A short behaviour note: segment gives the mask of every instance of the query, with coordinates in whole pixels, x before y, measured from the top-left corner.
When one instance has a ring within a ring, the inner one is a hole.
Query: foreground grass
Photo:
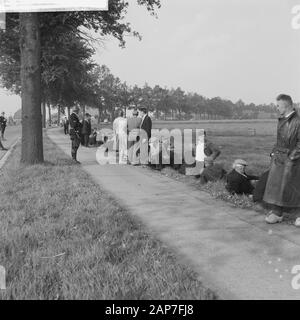
[[[5,168],[0,173],[1,184],[0,189],[1,204],[0,211],[0,264],[7,269],[7,290],[0,290],[1,299],[215,299],[214,295],[202,286],[194,272],[177,261],[173,253],[164,247],[162,243],[148,235],[143,226],[136,221],[107,194],[101,190],[79,166],[75,166],[46,138],[45,143],[45,158],[49,161],[44,165],[25,167],[19,164],[20,156],[20,148],[16,149]]]

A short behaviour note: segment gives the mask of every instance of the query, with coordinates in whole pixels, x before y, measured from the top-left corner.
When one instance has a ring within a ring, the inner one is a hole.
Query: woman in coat
[[[282,221],[283,212],[285,208],[300,208],[300,119],[298,114],[294,109],[291,97],[286,95],[280,95],[277,99],[278,105],[277,107],[281,117],[279,118],[277,130],[277,142],[271,154],[271,163],[265,191],[263,199],[266,203],[270,204],[274,207],[266,218],[266,223],[276,223]]]

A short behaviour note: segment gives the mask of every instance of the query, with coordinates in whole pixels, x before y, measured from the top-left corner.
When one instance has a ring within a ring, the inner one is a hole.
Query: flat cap
[[[248,166],[248,164],[245,160],[241,159],[238,159],[234,161],[233,166],[239,165]]]

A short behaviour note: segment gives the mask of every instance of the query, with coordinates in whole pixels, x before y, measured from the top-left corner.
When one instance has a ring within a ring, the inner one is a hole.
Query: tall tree
[[[137,32],[132,30],[129,23],[123,22],[130,2],[122,0],[109,0],[109,11],[105,12],[91,11],[93,12],[69,12],[47,13],[21,14],[16,16],[15,21],[20,20],[21,39],[20,40],[22,77],[21,75],[22,95],[25,121],[23,128],[22,151],[23,149],[22,161],[29,164],[43,161],[43,146],[41,137],[42,135],[41,99],[40,87],[41,75],[38,77],[36,73],[41,71],[40,60],[40,33],[42,40],[50,37],[53,39],[57,38],[61,34],[67,32],[73,33],[74,37],[78,37],[91,46],[90,40],[89,31],[95,31],[101,36],[112,36],[118,39],[121,47],[125,47],[125,35],[132,34],[140,39],[140,35]],[[14,66],[14,70],[18,68],[17,57],[20,53],[7,47],[8,43],[3,42],[8,51],[4,57],[5,61]],[[137,3],[146,7],[151,14],[155,14],[155,8],[160,6],[160,0],[137,0]],[[29,126],[28,117],[33,115],[35,121],[40,121],[40,125],[34,122],[35,125],[30,128],[25,128],[25,123]],[[18,91],[18,77],[16,77],[9,86],[16,87],[15,91]],[[39,16],[44,25],[40,28],[38,22]],[[1,54],[0,58],[3,62],[3,55]],[[13,48],[16,45],[11,43]],[[31,51],[36,49],[36,53]],[[39,89],[33,91],[32,88]],[[30,77],[26,83],[27,77]]]
[[[22,91],[21,95],[22,99],[22,145],[21,160],[22,162],[31,164],[43,162],[42,133],[41,99],[41,58],[40,33],[38,13],[22,13],[20,16],[20,41],[21,63],[21,83]]]

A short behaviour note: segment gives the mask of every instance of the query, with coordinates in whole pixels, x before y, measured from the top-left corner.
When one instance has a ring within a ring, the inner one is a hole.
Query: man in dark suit
[[[91,128],[91,115],[88,113],[86,113],[85,116],[85,118],[82,123],[82,127],[83,145],[86,147],[88,147],[89,143],[89,136],[90,136],[92,131]]]
[[[72,142],[71,151],[72,158],[74,162],[79,164],[80,163],[77,159],[77,151],[80,145],[81,139],[81,132],[82,126],[79,119],[79,107],[74,107],[72,114],[70,116],[70,137]]]
[[[0,122],[1,132],[1,136],[2,140],[6,140],[4,138],[4,134],[7,124],[7,120],[5,116],[5,114],[3,111],[0,117]]]
[[[67,117],[65,117],[63,121],[64,131],[64,132],[66,136],[69,132],[69,121]]]
[[[140,160],[142,164],[148,164],[149,160],[149,154],[150,146],[149,144],[151,136],[152,125],[152,121],[150,117],[148,115],[147,109],[143,107],[139,108],[139,113],[141,118],[141,122],[140,129],[141,129],[140,134],[141,149],[140,150]]]
[[[151,137],[152,124],[152,120],[151,119],[148,115],[147,109],[145,108],[141,108],[139,109],[141,120],[142,118],[141,122],[140,129],[144,130],[146,132],[148,140],[149,141]]]
[[[226,188],[230,193],[235,194],[239,194],[252,195],[255,187],[255,183],[259,178],[256,176],[254,176],[246,174],[245,169],[247,165],[247,162],[241,159],[239,159],[234,161],[233,165],[233,169],[227,176],[227,181]]]

